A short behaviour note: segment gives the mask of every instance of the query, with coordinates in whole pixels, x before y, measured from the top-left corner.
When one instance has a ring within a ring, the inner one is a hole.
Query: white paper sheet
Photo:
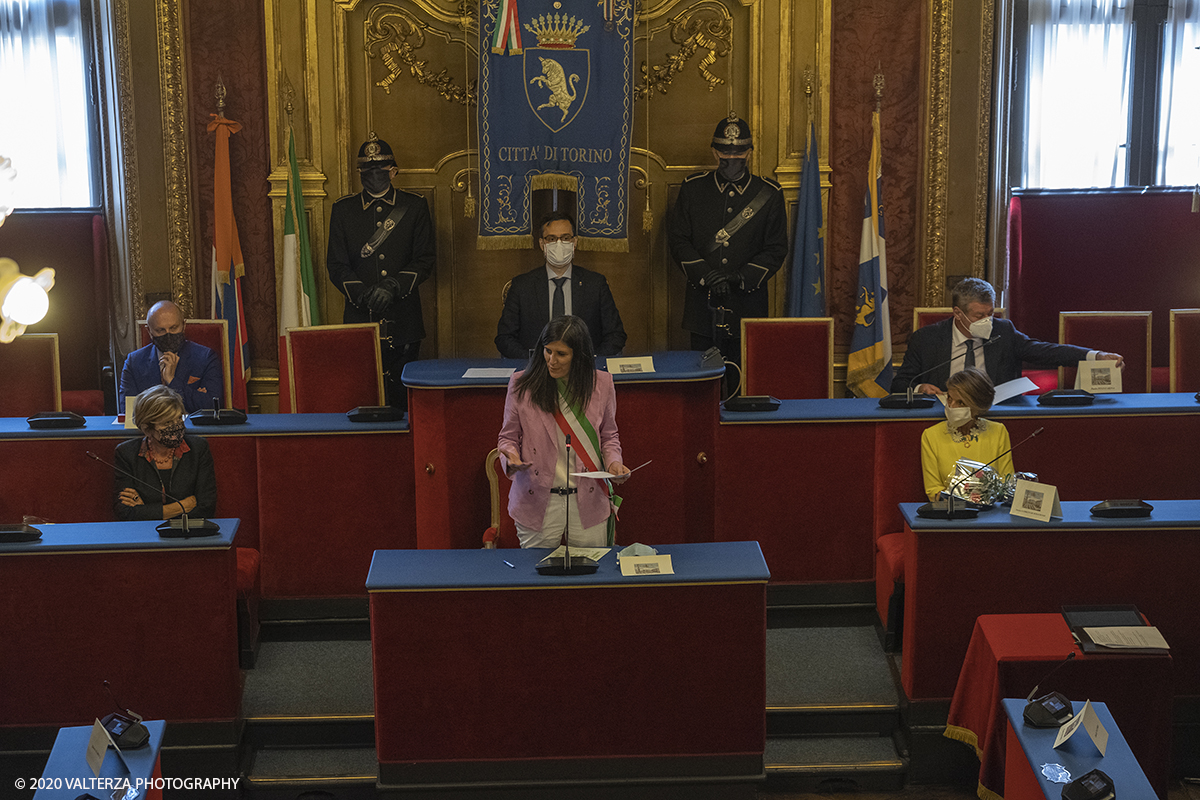
[[[485,379],[510,378],[515,371],[515,368],[468,368],[462,376],[464,378],[481,378]]]

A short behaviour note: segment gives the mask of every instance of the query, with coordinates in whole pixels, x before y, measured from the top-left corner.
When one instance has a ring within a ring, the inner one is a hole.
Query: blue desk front
[[[162,791],[155,781],[161,777],[158,761],[166,725],[162,719],[144,722],[150,734],[149,744],[145,748],[124,750],[119,758],[110,747],[102,763],[99,776],[95,776],[85,760],[86,749],[92,730],[92,725],[63,728],[59,731],[33,800],[73,800],[86,792],[98,798],[109,798],[114,790],[131,787],[138,791],[140,799],[149,800],[162,797]]]
[[[1194,633],[1200,626],[1200,606],[1187,600],[1194,594],[1196,564],[1200,562],[1200,500],[1155,500],[1150,518],[1110,519],[1091,517],[1089,510],[1095,501],[1062,502],[1063,518],[1045,523],[1011,516],[1005,506],[980,514],[976,520],[934,520],[917,517],[915,502],[900,505],[905,521],[905,598],[902,684],[910,700],[949,698],[953,693],[977,617],[986,614],[1058,613],[1063,605],[1135,604],[1162,632],[1172,648],[1175,695],[1200,695],[1200,645]]]
[[[1102,757],[1085,731],[1079,730],[1059,748],[1052,747],[1058,733],[1058,728],[1032,728],[1024,724],[1023,713],[1026,701],[1022,699],[1004,699],[1002,703],[1008,719],[1008,739],[1004,795],[1006,800],[1060,800],[1063,784],[1052,782],[1042,775],[1041,769],[1044,764],[1056,764],[1066,768],[1072,781],[1098,768],[1112,779],[1118,800],[1163,800],[1154,791],[1104,703],[1091,703],[1108,735],[1106,754]],[[1076,714],[1083,710],[1085,701],[1074,701],[1072,705]]]
[[[713,469],[707,465],[713,451],[722,369],[699,369],[699,353],[687,351],[653,354],[655,373],[615,375],[618,425],[625,461],[631,468],[650,460],[654,462],[621,487],[623,502],[617,542],[681,543],[712,540]],[[416,483],[416,546],[429,549],[478,548],[490,518],[489,487],[483,461],[495,447],[502,422],[508,378],[462,378],[469,367],[522,369],[523,362],[499,359],[416,361],[406,366],[402,377],[409,389]],[[508,481],[501,478],[500,502],[506,513]]]
[[[594,575],[553,577],[537,575],[534,565],[548,550],[379,551],[369,577],[377,752],[382,786],[413,788],[504,781],[510,787],[688,778],[760,780],[765,739],[765,594],[769,571],[755,542],[664,545],[658,550],[671,554],[676,575],[623,578],[610,551]]]
[[[236,563],[233,544],[238,528],[237,519],[218,519],[222,532],[213,538],[159,539],[153,521],[41,525],[42,541],[0,545],[0,643],[0,686],[8,687],[0,699],[0,750],[11,749],[21,726],[56,727],[85,724],[113,709],[102,682],[108,680],[122,702],[144,716],[174,721],[231,723],[238,716],[241,695],[235,613]]]

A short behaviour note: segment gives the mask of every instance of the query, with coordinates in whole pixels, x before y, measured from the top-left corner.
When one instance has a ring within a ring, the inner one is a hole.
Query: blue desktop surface
[[[976,519],[930,519],[919,517],[917,513],[920,503],[901,503],[900,509],[906,523],[915,530],[1027,529],[1035,527],[1049,529],[1077,529],[1082,527],[1106,529],[1200,528],[1200,500],[1154,500],[1148,502],[1154,508],[1149,517],[1120,518],[1105,518],[1093,516],[1089,511],[1098,501],[1066,501],[1061,503],[1063,516],[1047,522],[1011,516],[1009,507],[1001,505],[980,513]]]
[[[393,422],[371,423],[355,423],[350,421],[345,413],[306,413],[302,414],[251,414],[245,424],[229,425],[195,426],[189,420],[186,424],[188,433],[206,437],[221,436],[243,436],[408,432],[407,418]],[[124,439],[142,436],[138,430],[124,428],[122,424],[114,424],[114,416],[85,417],[85,427],[66,429],[31,429],[24,417],[0,417],[0,440],[41,439],[106,438]]]
[[[448,589],[500,589],[615,585],[628,586],[767,582],[770,574],[757,542],[721,542],[665,545],[654,547],[661,554],[670,554],[675,574],[631,577],[622,576],[615,554],[622,548],[613,548],[599,562],[599,569],[591,575],[547,576],[536,572],[536,563],[551,552],[545,549],[417,550],[377,550],[374,554],[366,585],[369,592],[404,591],[432,591]]]
[[[42,785],[33,796],[33,800],[72,800],[86,793],[98,798],[109,798],[115,789],[123,788],[126,781],[144,798],[160,753],[166,722],[162,720],[144,721],[151,738],[145,748],[123,750],[119,757],[110,746],[102,762],[99,777],[95,776],[86,761],[86,749],[92,729],[91,725],[60,728],[48,761],[42,775]],[[5,775],[5,781],[10,786],[13,776]],[[127,772],[121,758],[129,768]]]
[[[1025,699],[1002,699],[1004,710],[1047,800],[1059,800],[1064,784],[1053,783],[1041,774],[1042,764],[1057,764],[1068,769],[1072,781],[1095,769],[1100,769],[1113,780],[1115,797],[1121,800],[1158,800],[1158,795],[1154,791],[1104,703],[1091,703],[1108,735],[1105,757],[1101,755],[1086,731],[1080,729],[1066,742],[1058,748],[1053,747],[1059,728],[1033,728],[1024,724],[1023,713],[1026,703]],[[1085,702],[1072,701],[1075,714],[1082,712]],[[1019,754],[1009,753],[1006,758],[1017,758]]]
[[[1093,405],[1076,407],[1071,406],[1053,407],[1039,405],[1037,396],[1021,395],[996,405],[985,415],[989,418],[999,419],[1141,415],[1200,415],[1200,404],[1191,393],[1162,393],[1156,394],[1134,393],[1098,395]],[[834,399],[782,400],[778,410],[770,412],[729,412],[722,410],[721,423],[772,423],[924,420],[934,421],[945,419],[942,404],[936,401],[931,409],[880,409],[877,399],[863,398]]]
[[[508,377],[464,378],[466,370],[474,368],[523,370],[528,362],[521,360],[496,358],[492,359],[445,359],[414,361],[405,366],[402,376],[403,383],[410,388],[429,389],[495,387],[507,387]],[[724,373],[724,366],[702,369],[699,365],[701,353],[693,351],[667,351],[651,354],[656,372],[613,374],[616,383],[694,381],[717,378]],[[606,358],[597,356],[596,362],[598,369],[606,369]]]
[[[155,529],[162,521],[129,521],[82,523],[38,524],[34,526],[43,533],[39,541],[16,543],[0,543],[0,556],[57,553],[197,549],[227,549],[232,547],[240,521],[235,518],[213,519],[220,527],[220,531],[214,536],[186,538],[161,538]]]

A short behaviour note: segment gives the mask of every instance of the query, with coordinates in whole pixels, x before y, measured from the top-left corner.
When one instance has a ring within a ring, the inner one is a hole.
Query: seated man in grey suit
[[[1117,360],[1119,368],[1123,368],[1123,356],[1070,345],[1053,344],[1033,339],[1016,330],[1011,322],[993,317],[995,295],[991,284],[976,278],[965,278],[952,289],[953,317],[918,329],[911,334],[903,362],[893,379],[891,387],[893,393],[903,393],[914,380],[920,382],[913,387],[917,393],[938,394],[944,392],[949,376],[971,365],[985,370],[995,386],[1018,378],[1022,375],[1023,361],[1040,368],[1071,367],[1084,360]]]
[[[541,220],[539,244],[545,256],[545,264],[512,280],[498,325],[495,343],[501,355],[507,358],[526,359],[536,345],[542,329],[553,318],[567,314],[582,318],[590,330],[595,353],[601,356],[616,356],[623,350],[627,337],[606,278],[601,274],[573,264],[575,233],[573,220],[566,213],[554,211]]]

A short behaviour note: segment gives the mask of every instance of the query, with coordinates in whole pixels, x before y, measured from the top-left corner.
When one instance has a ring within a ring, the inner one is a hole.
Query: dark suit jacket
[[[542,330],[550,320],[549,294],[546,267],[542,266],[513,278],[498,325],[495,343],[501,355],[507,358],[526,359],[530,349],[535,348]],[[627,337],[610,289],[603,275],[572,264],[572,313],[587,324],[597,356],[617,356],[624,347]]]
[[[115,473],[114,497],[114,514],[118,520],[162,520],[163,505],[194,495],[198,503],[189,515],[198,518],[209,518],[215,515],[217,496],[214,461],[206,441],[202,437],[186,434],[184,440],[189,449],[177,460],[173,469],[161,475],[155,466],[139,454],[143,438],[126,440],[116,447],[114,457],[116,465],[122,470]],[[119,501],[120,492],[126,488],[134,488],[144,500],[142,505],[126,506]],[[153,487],[161,487],[157,493]],[[139,478],[134,480],[129,473]],[[168,496],[164,503],[164,494]]]
[[[223,377],[220,359],[215,351],[186,339],[179,352],[179,358],[174,378],[168,386],[181,395],[186,411],[190,413],[200,409],[212,409],[214,400],[220,401],[223,394]],[[125,397],[134,397],[147,389],[161,384],[161,373],[158,362],[159,353],[152,342],[129,354],[122,369],[118,402],[119,413],[124,413]]]
[[[1087,357],[1088,348],[1048,343],[1031,338],[1016,330],[1012,322],[994,317],[992,335],[997,340],[986,346],[984,357],[986,370],[995,385],[1020,378],[1024,362],[1043,368],[1075,365]],[[890,391],[896,393],[905,392],[910,384],[929,383],[945,389],[950,373],[950,367],[951,351],[953,318],[915,330],[911,335],[902,365],[894,376]]]

